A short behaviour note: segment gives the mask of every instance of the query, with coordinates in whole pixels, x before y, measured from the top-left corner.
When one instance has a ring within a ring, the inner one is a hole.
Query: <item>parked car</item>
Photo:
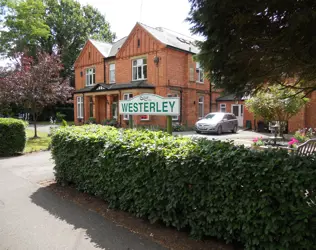
[[[220,135],[224,132],[231,132],[236,133],[238,129],[238,123],[237,119],[235,115],[231,113],[215,112],[214,113],[210,113],[205,116],[205,117],[198,121],[197,121],[195,125],[196,133],[200,133],[205,132],[207,133],[214,132]]]

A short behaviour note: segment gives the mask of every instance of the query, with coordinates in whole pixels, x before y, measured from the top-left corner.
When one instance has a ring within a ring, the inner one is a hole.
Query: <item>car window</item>
[[[209,119],[215,122],[217,121],[221,121],[222,120],[224,115],[220,113],[211,113],[205,116],[205,119]]]
[[[228,117],[229,120],[233,120],[237,118],[235,116],[230,114],[229,116],[228,114],[229,119]]]
[[[229,116],[230,115],[226,115],[222,118],[225,119],[229,120],[230,119]]]

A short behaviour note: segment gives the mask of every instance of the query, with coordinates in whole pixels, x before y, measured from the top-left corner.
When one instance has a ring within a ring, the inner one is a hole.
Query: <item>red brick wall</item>
[[[88,41],[83,49],[80,54],[75,63],[75,89],[77,90],[85,87],[86,83],[85,69],[88,68],[95,67],[96,71],[96,83],[100,83],[104,82],[104,62],[102,54],[94,47],[90,41]],[[82,71],[82,75],[81,77],[81,73]]]
[[[132,81],[132,60],[143,57],[147,59],[147,82],[156,86],[155,93],[162,96],[166,96],[170,93],[176,93],[180,96],[182,90],[182,112],[181,123],[192,127],[198,119],[198,100],[199,96],[204,96],[204,115],[210,112],[210,85],[208,81],[204,79],[204,84],[196,83],[196,64],[191,53],[176,50],[167,47],[156,39],[139,25],[137,24],[134,28],[126,41],[117,54],[116,58],[110,58],[106,60],[106,82],[109,83],[109,63],[115,63],[115,76],[116,84],[128,83]],[[96,50],[90,42],[88,42],[81,53],[75,64],[76,90],[85,87],[85,68],[94,66],[96,69],[96,83],[100,82],[104,82],[104,63],[102,55]],[[94,115],[100,123],[104,117],[110,118],[110,105],[105,100],[105,96],[99,96],[94,99]],[[162,127],[166,127],[166,118],[161,116],[151,116],[149,121],[141,121],[139,116],[134,116],[134,123],[137,125],[150,125],[148,124],[158,125]],[[85,120],[89,119],[89,100],[86,96],[85,101]],[[134,96],[140,93],[140,90],[131,90]],[[157,66],[154,62],[155,57],[159,57],[159,63]],[[190,79],[190,68],[193,72],[194,78]],[[75,116],[77,116],[76,105],[76,98],[75,101]],[[124,98],[122,90],[121,95],[120,99]],[[138,39],[140,39],[140,46],[138,46]],[[83,72],[83,77],[80,76],[80,72]]]
[[[315,91],[309,96],[308,96],[310,100],[306,107],[306,127],[309,127],[316,128],[316,91]]]

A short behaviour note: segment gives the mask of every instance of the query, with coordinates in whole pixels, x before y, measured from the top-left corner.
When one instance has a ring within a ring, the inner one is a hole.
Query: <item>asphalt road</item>
[[[50,158],[50,152],[40,152],[12,158],[0,158],[0,250],[51,250],[49,249],[60,250],[68,249],[75,250],[105,249],[116,250],[163,250],[164,248],[155,243],[129,231],[111,222],[106,220],[97,213],[87,210],[67,200],[62,199],[39,184],[40,182],[53,179],[53,163]]]

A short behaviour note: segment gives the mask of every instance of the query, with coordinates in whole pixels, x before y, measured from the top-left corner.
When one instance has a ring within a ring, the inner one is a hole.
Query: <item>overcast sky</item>
[[[117,39],[127,36],[138,21],[153,27],[164,27],[178,32],[182,34],[192,36],[190,32],[190,24],[185,21],[188,15],[190,8],[190,3],[186,0],[77,0],[82,4],[86,4],[88,3],[96,8],[104,15],[111,26],[111,30],[115,32],[117,36]],[[0,65],[4,65],[9,61],[0,59]],[[201,39],[200,37],[194,36],[196,38]]]
[[[110,23],[112,31],[116,32],[118,39],[128,35],[136,23],[138,21],[153,27],[164,27],[186,35],[191,35],[189,30],[190,26],[185,20],[188,15],[190,8],[190,3],[186,0],[79,0],[80,3],[85,4],[89,3],[91,5],[97,8],[101,13],[105,15],[107,21]]]

